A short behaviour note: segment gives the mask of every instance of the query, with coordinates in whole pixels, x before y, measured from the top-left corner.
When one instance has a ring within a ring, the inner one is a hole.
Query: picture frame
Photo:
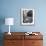
[[[34,9],[29,9],[21,8],[21,24],[24,25],[33,25],[34,23]]]

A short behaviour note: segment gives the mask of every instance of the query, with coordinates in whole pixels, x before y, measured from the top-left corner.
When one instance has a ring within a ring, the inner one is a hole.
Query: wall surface
[[[37,31],[38,32],[42,32],[44,36],[44,46],[46,46],[46,0],[0,0],[0,30],[1,34],[3,32],[8,32],[8,26],[3,23],[6,21],[4,21],[6,17],[12,17],[16,20],[15,21],[13,26],[11,26],[11,32],[33,32]],[[20,23],[20,17],[21,19],[20,13],[20,9],[23,8],[30,8],[35,10],[35,24],[31,26],[22,26]],[[0,35],[0,37],[1,37],[1,36]]]
[[[5,18],[8,17],[13,17],[15,20],[14,26],[11,27],[11,31],[30,31],[28,32],[35,31],[39,31],[43,32],[46,31],[46,27],[45,29],[46,25],[46,20],[45,22],[46,18],[46,8],[45,4],[46,6],[46,1],[44,0],[1,0],[1,10],[0,8],[1,12],[0,17],[1,19],[5,17]],[[35,24],[32,26],[22,26],[20,23],[20,9],[22,8],[30,8],[35,10]],[[8,31],[8,29],[7,25],[3,24],[1,27],[2,32]]]

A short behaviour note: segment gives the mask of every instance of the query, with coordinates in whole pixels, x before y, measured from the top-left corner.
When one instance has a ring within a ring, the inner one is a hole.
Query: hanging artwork
[[[21,24],[24,25],[33,25],[34,23],[34,9],[26,9],[22,8],[21,11]]]

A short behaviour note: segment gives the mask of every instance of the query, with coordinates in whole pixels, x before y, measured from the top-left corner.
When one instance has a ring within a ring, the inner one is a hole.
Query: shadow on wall
[[[4,16],[0,16],[0,46],[3,46],[3,35],[4,33],[2,31],[2,26],[4,25],[5,21],[5,17]]]

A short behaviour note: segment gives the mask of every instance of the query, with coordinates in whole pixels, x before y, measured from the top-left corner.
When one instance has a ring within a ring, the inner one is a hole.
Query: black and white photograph
[[[21,21],[22,25],[33,25],[34,23],[34,9],[21,9]]]

